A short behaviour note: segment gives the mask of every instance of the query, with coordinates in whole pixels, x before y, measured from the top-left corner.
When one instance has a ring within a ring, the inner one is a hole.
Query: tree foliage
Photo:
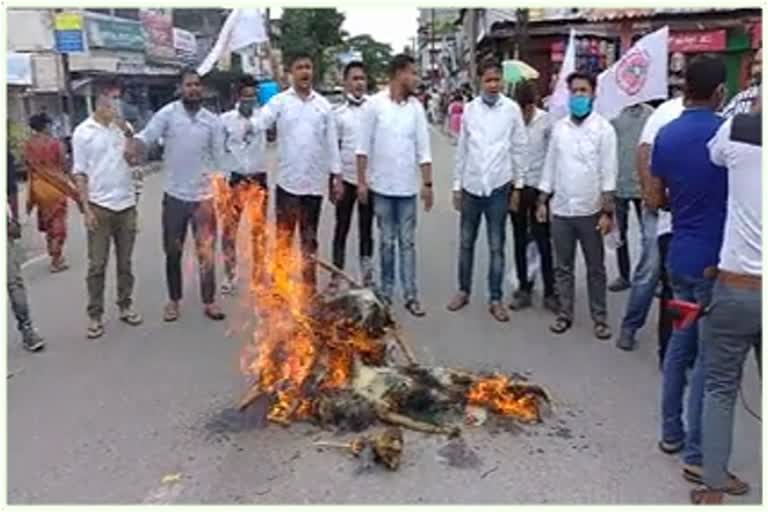
[[[391,45],[377,41],[373,37],[368,34],[361,34],[347,39],[344,44],[347,50],[357,50],[362,54],[362,58],[367,70],[368,78],[369,88],[373,89],[376,82],[386,79],[387,75],[387,68],[392,57],[393,51]]]
[[[312,57],[315,70],[314,76],[316,81],[321,81],[330,64],[324,55],[327,48],[342,44],[344,33],[341,29],[345,16],[336,9],[329,8],[297,9],[285,8],[282,13],[280,25],[281,35],[279,44],[286,62],[290,62],[293,57],[300,54],[307,54]]]

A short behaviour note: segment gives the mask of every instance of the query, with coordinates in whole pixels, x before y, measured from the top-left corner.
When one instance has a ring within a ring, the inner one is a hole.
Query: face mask
[[[365,101],[365,97],[363,95],[359,98],[356,97],[352,94],[347,94],[346,96],[347,100],[351,105],[358,106],[362,105]]]
[[[110,107],[115,117],[120,118],[122,117],[122,103],[120,99],[119,98],[115,98],[111,100],[111,102]]]
[[[483,92],[481,96],[482,97],[482,101],[489,106],[494,106],[500,98],[500,94],[498,93],[489,93]]]
[[[584,118],[590,113],[592,105],[592,98],[585,96],[571,96],[569,102],[569,107],[571,114],[575,117],[580,119]]]
[[[254,109],[254,105],[255,101],[253,100],[241,100],[238,105],[238,111],[244,116],[249,118],[252,114]]]

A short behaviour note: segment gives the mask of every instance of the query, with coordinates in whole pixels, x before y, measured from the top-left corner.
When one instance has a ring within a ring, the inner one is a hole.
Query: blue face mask
[[[587,116],[591,111],[592,105],[592,98],[585,96],[571,96],[569,102],[569,108],[572,115],[577,118],[583,118]]]
[[[494,94],[492,93],[481,92],[483,93],[481,94],[483,102],[490,106],[494,106],[499,99],[500,95],[497,93]]]

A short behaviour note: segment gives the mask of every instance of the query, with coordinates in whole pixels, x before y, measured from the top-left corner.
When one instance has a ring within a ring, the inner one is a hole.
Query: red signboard
[[[757,21],[752,27],[752,48],[756,49],[760,47],[762,42],[762,23]]]
[[[693,53],[700,52],[717,52],[726,50],[726,30],[715,30],[711,31],[683,32],[670,33],[669,37],[669,52]]]

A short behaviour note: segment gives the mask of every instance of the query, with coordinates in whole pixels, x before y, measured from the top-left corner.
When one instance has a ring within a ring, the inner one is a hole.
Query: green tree
[[[362,58],[367,70],[369,89],[374,90],[376,82],[383,80],[387,78],[387,68],[392,57],[393,51],[391,45],[377,41],[371,36],[367,34],[361,34],[347,39],[344,44],[346,50],[357,50],[362,54]]]
[[[314,68],[314,78],[316,82],[321,81],[331,63],[325,56],[327,48],[342,44],[345,33],[340,29],[346,17],[336,9],[322,8],[324,9],[284,9],[281,18],[280,27],[281,35],[279,44],[286,62],[290,61],[295,55],[305,53],[312,57]]]

